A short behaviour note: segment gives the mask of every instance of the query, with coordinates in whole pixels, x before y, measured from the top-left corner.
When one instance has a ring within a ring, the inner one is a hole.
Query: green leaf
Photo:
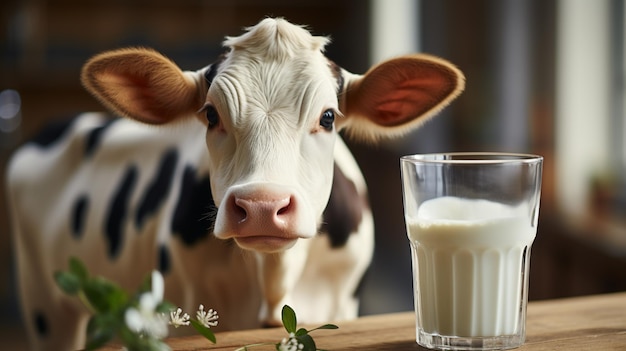
[[[160,351],[171,350],[171,348],[164,342],[160,340],[153,338],[150,339],[146,341],[146,348],[142,349],[142,351],[153,351]]]
[[[338,329],[339,327],[337,325],[331,324],[327,324],[320,326],[316,328],[309,330],[309,332],[311,332],[315,330],[319,330],[323,329],[330,330]]]
[[[304,346],[303,347],[302,351],[316,351],[317,349],[316,345],[313,339],[309,334],[305,334],[305,335],[298,336],[296,337],[299,343],[300,343]]]
[[[125,292],[119,287],[105,279],[100,277],[87,280],[84,285],[83,288],[84,293],[89,303],[97,312],[102,313],[110,312],[122,308],[127,304],[128,298]]]
[[[54,278],[58,286],[66,293],[70,295],[76,295],[81,289],[81,282],[79,278],[75,274],[68,272],[54,272]]]
[[[137,343],[137,339],[140,337],[136,332],[130,330],[126,324],[124,317],[120,317],[119,321],[120,325],[117,332],[116,338],[120,340],[123,345],[128,349],[131,350],[131,346]]]
[[[190,320],[190,324],[202,335],[210,341],[215,344],[216,342],[216,338],[214,334],[210,329],[206,327],[201,323],[196,320]]]
[[[113,339],[116,332],[116,322],[115,318],[108,314],[103,314],[99,315],[94,315],[89,321],[87,327],[87,333],[86,350],[94,350],[100,348]]]
[[[296,331],[295,336],[300,336],[308,334],[308,332],[305,328],[301,328]]]
[[[295,312],[290,306],[286,305],[284,305],[282,309],[282,321],[283,325],[288,333],[295,333],[296,331],[297,325],[297,321]]]
[[[78,280],[79,278],[82,283],[88,279],[89,275],[87,270],[83,263],[80,260],[75,257],[71,257],[69,261],[69,271],[77,276]]]

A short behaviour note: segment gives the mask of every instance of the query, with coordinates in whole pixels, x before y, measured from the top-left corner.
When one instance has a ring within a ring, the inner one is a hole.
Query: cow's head
[[[369,140],[404,133],[428,119],[458,95],[465,85],[462,73],[447,62],[430,56],[418,55],[397,58],[375,66],[364,75],[350,74],[327,59],[322,52],[328,38],[313,36],[303,28],[281,19],[265,19],[241,36],[227,38],[225,45],[230,49],[223,57],[208,67],[195,72],[183,71],[165,57],[151,50],[135,48],[103,53],[91,59],[83,68],[83,84],[109,108],[122,115],[150,124],[163,124],[187,118],[197,118],[205,125],[211,176],[211,188],[218,211],[213,234],[220,238],[233,238],[241,247],[268,252],[286,249],[299,238],[308,238],[316,234],[331,188],[333,172],[333,149],[338,130],[344,129],[354,136]]]

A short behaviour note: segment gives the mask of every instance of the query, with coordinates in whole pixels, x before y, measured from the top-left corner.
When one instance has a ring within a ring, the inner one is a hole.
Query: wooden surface
[[[538,301],[529,303],[527,318],[527,339],[525,344],[516,350],[524,351],[551,350],[626,350],[626,292],[614,294],[601,295],[555,300]],[[322,330],[311,332],[319,349],[330,350],[427,350],[416,344],[414,314],[410,312],[362,317],[354,321],[338,323],[339,330]],[[287,335],[283,328],[255,330],[217,333],[217,344],[214,345],[200,337],[173,338],[167,341],[173,350],[187,351],[196,350],[234,350],[243,345],[266,342],[278,342]],[[271,346],[251,349],[254,350],[274,350]]]

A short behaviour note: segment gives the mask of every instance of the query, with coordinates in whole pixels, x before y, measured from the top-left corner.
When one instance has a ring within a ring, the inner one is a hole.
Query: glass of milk
[[[401,167],[405,220],[411,247],[413,268],[417,343],[428,348],[451,350],[490,350],[514,348],[524,344],[530,250],[536,234],[539,207],[543,157],[533,155],[495,153],[451,153],[403,156],[400,161]]]

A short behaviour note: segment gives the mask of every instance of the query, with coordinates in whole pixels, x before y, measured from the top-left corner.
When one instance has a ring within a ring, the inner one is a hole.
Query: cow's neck
[[[306,262],[311,240],[305,240],[299,239],[291,249],[277,253],[257,253],[256,255],[259,280],[264,299],[264,305],[261,311],[261,321],[263,321],[269,326],[275,326],[280,325],[282,305],[287,304],[293,304],[292,298],[290,295],[301,276]]]

